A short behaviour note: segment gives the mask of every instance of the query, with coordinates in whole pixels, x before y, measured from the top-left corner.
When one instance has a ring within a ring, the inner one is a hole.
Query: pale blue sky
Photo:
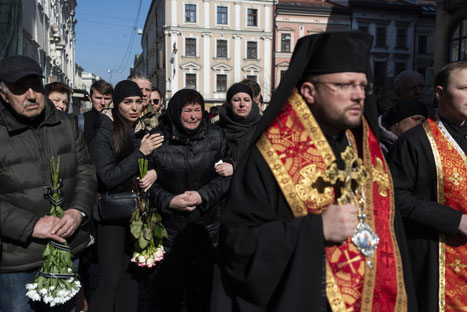
[[[76,15],[78,22],[75,26],[76,34],[76,63],[82,67],[85,71],[93,73],[108,81],[110,78],[109,69],[113,70],[111,81],[114,86],[118,81],[126,79],[133,64],[135,54],[141,53],[141,36],[136,34],[136,30],[133,28],[136,22],[136,29],[144,27],[144,23],[152,0],[141,0],[141,7],[139,18],[137,19],[138,8],[140,0],[77,0]],[[134,38],[131,44],[132,33]]]

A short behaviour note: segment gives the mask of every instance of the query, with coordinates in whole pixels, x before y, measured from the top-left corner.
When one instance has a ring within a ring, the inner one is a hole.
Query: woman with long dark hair
[[[185,304],[188,311],[209,311],[209,301],[211,290],[212,273],[219,226],[219,218],[222,200],[230,185],[230,177],[225,177],[216,173],[215,166],[219,161],[231,162],[231,153],[222,131],[218,126],[210,124],[204,117],[204,99],[196,90],[184,89],[174,94],[169,103],[167,111],[159,120],[159,124],[155,131],[163,134],[166,139],[161,146],[150,155],[159,178],[151,189],[153,202],[162,215],[162,221],[168,233],[168,239],[164,242],[165,256],[158,269],[156,281],[160,303],[158,311],[180,311]]]
[[[139,188],[145,191],[149,189],[157,178],[155,170],[150,170],[143,179],[138,180],[138,159],[144,158],[161,145],[163,138],[158,134],[148,135],[144,129],[144,123],[138,118],[143,106],[142,93],[136,83],[125,79],[117,84],[112,95],[114,106],[111,110],[103,110],[97,119],[95,134],[91,143],[91,153],[95,159],[100,194],[131,192],[137,192]],[[135,272],[136,266],[130,265],[134,245],[134,241],[129,231],[128,220],[114,221],[102,220],[98,214],[94,215],[97,220],[97,243],[98,257],[101,271],[99,285],[91,301],[89,311],[123,311],[127,312],[136,311],[138,294],[138,282]]]

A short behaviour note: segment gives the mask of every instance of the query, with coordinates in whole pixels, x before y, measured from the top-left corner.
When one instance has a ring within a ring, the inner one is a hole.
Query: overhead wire
[[[131,52],[136,35],[137,31],[137,25],[139,20],[140,12],[141,12],[142,0],[140,0],[139,3],[137,13],[134,24],[133,24],[131,33],[128,45],[127,46],[125,53],[120,64],[117,68],[118,69],[112,69],[112,72],[116,74],[121,74],[126,67],[127,64],[130,57]]]

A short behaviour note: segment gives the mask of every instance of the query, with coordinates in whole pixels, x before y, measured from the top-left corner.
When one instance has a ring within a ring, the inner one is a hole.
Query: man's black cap
[[[20,55],[13,56],[7,57],[0,61],[0,81],[3,81],[7,83],[13,83],[26,76],[32,75],[39,76],[43,78],[42,70],[39,64],[33,59],[29,57]]]

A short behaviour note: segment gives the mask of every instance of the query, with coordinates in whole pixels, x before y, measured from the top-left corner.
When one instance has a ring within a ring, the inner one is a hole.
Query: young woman
[[[138,158],[144,158],[161,145],[163,138],[157,134],[150,135],[145,133],[144,124],[139,118],[143,106],[142,93],[136,83],[125,79],[117,84],[112,95],[114,106],[111,110],[103,110],[97,119],[95,133],[91,143],[91,153],[95,160],[100,193],[115,193],[141,190],[148,190],[157,178],[155,170],[150,170],[143,179],[138,180]],[[101,273],[99,285],[90,303],[89,311],[105,312],[110,311],[121,311],[130,312],[137,310],[138,282],[135,274],[136,266],[130,264],[134,245],[134,241],[129,231],[128,220],[111,222],[100,220],[97,214],[95,217],[98,221],[97,228],[97,248]]]

